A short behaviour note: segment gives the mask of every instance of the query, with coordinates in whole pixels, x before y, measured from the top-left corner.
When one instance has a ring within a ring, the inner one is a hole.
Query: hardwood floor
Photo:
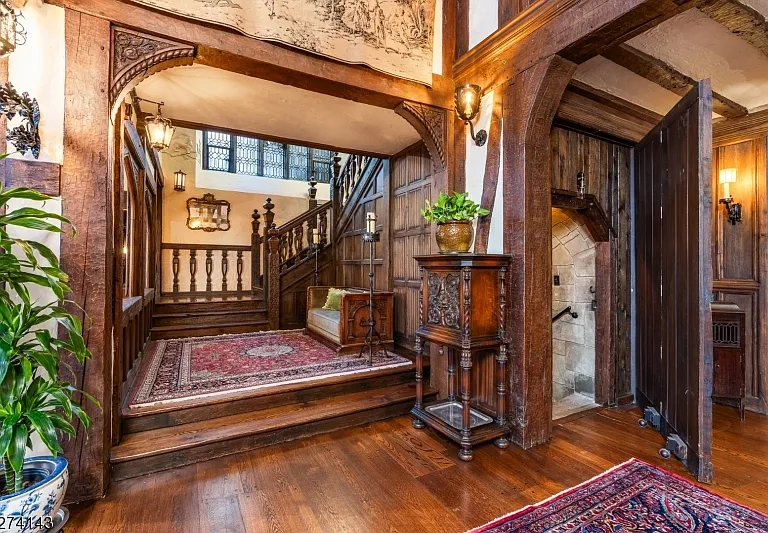
[[[526,451],[514,446],[502,451],[491,445],[477,446],[473,463],[462,463],[456,456],[456,446],[432,432],[414,429],[406,416],[256,450],[113,484],[105,499],[73,509],[73,520],[66,530],[79,533],[181,531],[186,533],[301,532],[460,532],[564,490],[634,456],[690,478],[677,460],[664,461],[656,454],[663,441],[657,432],[637,426],[638,408],[601,409],[558,421],[550,443]],[[768,513],[768,417],[747,413],[746,421],[741,422],[735,409],[715,405],[714,440],[715,483],[707,488],[752,508]]]

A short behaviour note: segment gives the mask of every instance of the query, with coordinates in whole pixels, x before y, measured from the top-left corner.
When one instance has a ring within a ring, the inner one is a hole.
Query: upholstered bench
[[[340,353],[351,353],[359,351],[368,331],[369,293],[367,289],[355,288],[340,288],[347,292],[341,296],[340,310],[324,309],[331,287],[321,287],[313,286],[308,288],[307,303],[307,333],[335,349]],[[374,291],[374,319],[376,323],[376,330],[389,350],[393,348],[393,291]]]

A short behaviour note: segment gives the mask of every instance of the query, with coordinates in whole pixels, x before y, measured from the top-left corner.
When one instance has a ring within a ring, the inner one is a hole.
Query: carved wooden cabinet
[[[738,406],[741,419],[744,420],[745,384],[746,375],[744,334],[745,324],[745,313],[736,304],[728,302],[713,302],[711,305],[712,313],[714,358],[712,398],[715,402]]]
[[[506,415],[506,365],[507,357],[504,326],[506,273],[510,257],[506,255],[472,254],[467,253],[416,256],[420,271],[421,287],[421,304],[419,308],[419,328],[416,332],[416,402],[412,411],[414,428],[423,428],[426,424],[460,445],[459,457],[466,462],[473,459],[472,447],[476,444],[495,439],[496,447],[505,448],[509,445]],[[423,349],[425,341],[440,346],[440,353],[447,358],[447,392],[447,399],[423,404]],[[478,389],[495,391],[496,397],[492,403],[473,394],[473,389]],[[489,372],[488,357],[492,358]]]

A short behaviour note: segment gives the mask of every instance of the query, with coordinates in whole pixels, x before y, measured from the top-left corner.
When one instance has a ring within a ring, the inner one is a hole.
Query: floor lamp
[[[365,352],[368,351],[368,361],[371,366],[373,365],[373,356],[376,351],[375,347],[379,347],[383,350],[385,359],[389,357],[385,344],[382,342],[381,335],[376,329],[376,322],[374,318],[374,306],[373,302],[375,278],[374,269],[374,261],[375,243],[380,241],[380,234],[376,229],[376,218],[375,213],[370,212],[366,214],[366,225],[365,230],[362,235],[363,242],[369,244],[369,306],[368,331],[365,338],[365,342],[361,347],[359,356],[362,357]]]

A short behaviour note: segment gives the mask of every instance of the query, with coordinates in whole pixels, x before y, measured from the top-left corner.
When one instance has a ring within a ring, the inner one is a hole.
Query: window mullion
[[[204,130],[203,133],[203,155],[202,168],[208,171],[209,167],[209,161],[208,163],[209,158],[208,153],[209,149],[208,144],[208,132]]]
[[[237,171],[236,166],[237,136],[236,135],[230,133],[230,149],[229,168],[229,172],[234,173]]]

